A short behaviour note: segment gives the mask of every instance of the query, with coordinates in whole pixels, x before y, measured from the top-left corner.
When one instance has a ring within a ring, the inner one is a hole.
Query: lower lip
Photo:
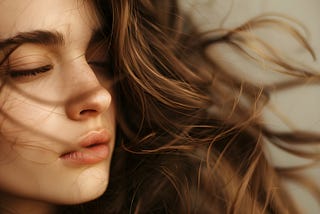
[[[64,154],[60,158],[70,163],[82,165],[95,164],[100,162],[104,160],[108,157],[109,151],[108,145],[106,144],[98,144],[91,147],[84,148],[84,149],[80,151],[76,151]]]

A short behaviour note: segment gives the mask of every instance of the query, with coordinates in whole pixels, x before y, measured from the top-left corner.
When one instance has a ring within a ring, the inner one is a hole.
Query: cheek
[[[19,138],[25,128],[30,122],[35,112],[29,111],[30,105],[27,105],[28,101],[27,99],[9,90],[1,90],[0,103],[1,108],[0,111],[0,131],[4,138],[10,141],[17,141],[13,138]]]
[[[1,132],[3,133],[18,132],[22,130],[28,129],[32,129],[38,127],[42,124],[56,111],[56,107],[52,105],[47,105],[43,102],[41,103],[33,98],[20,94],[13,90],[8,89],[4,89],[1,93],[0,98],[0,118]]]
[[[46,139],[44,127],[48,129],[49,127],[47,122],[54,114],[54,107],[49,108],[48,106],[40,105],[32,100],[13,91],[7,90],[2,90],[0,96],[0,150],[0,159],[8,161],[20,157],[25,160],[32,161],[38,163],[49,163],[53,161],[57,158],[57,151],[50,146],[50,138]]]

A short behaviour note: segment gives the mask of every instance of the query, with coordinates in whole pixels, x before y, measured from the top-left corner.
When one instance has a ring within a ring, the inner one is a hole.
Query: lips
[[[104,160],[108,157],[109,153],[109,145],[110,137],[108,133],[104,130],[98,132],[97,131],[91,132],[80,141],[79,146],[80,144],[80,149],[78,150],[72,151],[65,153],[60,156],[61,159],[70,163],[84,165],[89,164],[93,164],[98,163]]]

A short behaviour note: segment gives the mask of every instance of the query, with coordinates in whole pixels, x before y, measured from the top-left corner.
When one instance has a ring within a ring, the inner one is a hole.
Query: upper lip
[[[80,142],[79,144],[82,148],[86,147],[90,147],[97,144],[105,144],[109,142],[110,140],[110,136],[106,130],[104,129],[103,129],[99,131],[92,131],[90,132],[86,135],[83,138]]]

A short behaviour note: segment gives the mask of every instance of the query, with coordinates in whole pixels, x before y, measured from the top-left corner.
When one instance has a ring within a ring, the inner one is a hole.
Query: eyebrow
[[[0,40],[0,49],[1,49],[7,46],[14,45],[20,45],[26,43],[38,44],[43,45],[56,45],[60,46],[64,45],[65,41],[64,37],[61,33],[57,31],[53,31],[35,30],[36,31],[25,32],[21,32],[12,37]]]
[[[15,45],[13,46],[18,46],[25,43],[29,43],[43,45],[50,45],[63,46],[65,43],[65,39],[62,33],[61,33],[57,31],[35,30],[36,31],[22,32],[21,32],[12,37],[4,39],[0,39],[0,49],[2,49],[8,46]],[[89,43],[92,43],[99,42],[102,40],[107,38],[107,37],[100,28],[99,30],[94,30],[91,38]]]

